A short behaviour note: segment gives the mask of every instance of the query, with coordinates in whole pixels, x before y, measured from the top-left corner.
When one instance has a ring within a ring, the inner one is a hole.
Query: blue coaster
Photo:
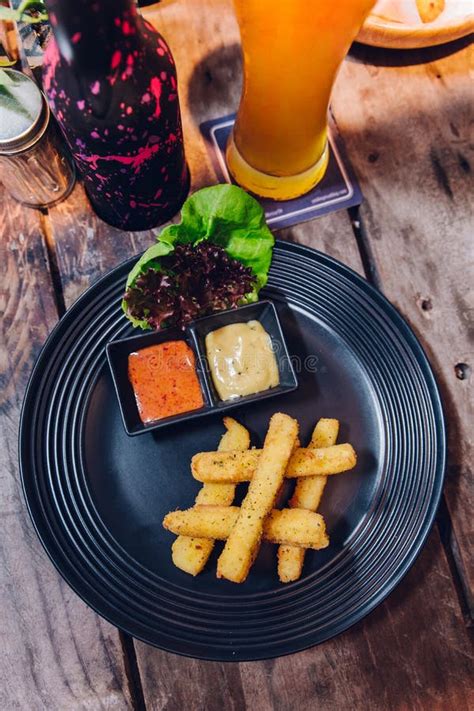
[[[344,209],[361,204],[363,197],[352,167],[344,154],[341,140],[333,122],[330,122],[329,140],[330,156],[327,171],[322,181],[311,191],[299,198],[285,201],[277,201],[270,199],[257,197],[265,211],[268,225],[277,228],[288,227],[336,210]],[[235,119],[235,114],[204,122],[199,126],[205,139],[219,182],[234,182],[229,173],[225,159],[225,147]]]

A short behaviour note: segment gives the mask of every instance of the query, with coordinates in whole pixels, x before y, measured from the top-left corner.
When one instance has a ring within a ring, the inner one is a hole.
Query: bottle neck
[[[108,66],[115,47],[126,39],[130,44],[138,33],[137,26],[138,15],[134,0],[45,0],[55,39],[62,57],[71,65],[75,66],[86,75],[99,69],[101,65]]]

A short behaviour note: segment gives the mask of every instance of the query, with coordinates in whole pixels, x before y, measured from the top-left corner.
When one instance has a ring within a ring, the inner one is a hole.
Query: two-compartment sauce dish
[[[238,406],[295,390],[298,385],[275,307],[269,300],[256,303],[204,317],[191,322],[185,329],[171,328],[145,333],[108,343],[106,350],[123,421],[127,434],[134,435],[158,429],[175,423],[225,411]]]

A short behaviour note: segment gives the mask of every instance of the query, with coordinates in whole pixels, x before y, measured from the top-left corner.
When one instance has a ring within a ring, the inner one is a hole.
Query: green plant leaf
[[[48,21],[48,16],[46,8],[42,0],[24,0],[17,9],[0,6],[0,20],[16,22],[23,22],[27,24],[32,24]],[[34,15],[29,14],[33,11]]]
[[[23,0],[18,7],[17,10],[20,14],[22,14],[29,10],[34,10],[46,13],[46,8],[43,0]]]
[[[7,72],[2,69],[0,69],[0,86],[12,85],[14,83],[10,76],[9,76]],[[0,66],[9,66],[6,64],[1,64],[0,62]]]
[[[207,240],[222,247],[230,256],[252,270],[256,278],[255,288],[245,296],[245,302],[257,301],[259,291],[267,282],[274,243],[274,237],[266,224],[264,212],[260,204],[240,187],[232,185],[217,185],[199,190],[188,198],[183,205],[181,212],[181,223],[166,226],[157,236],[157,243],[146,251],[131,270],[127,280],[127,288],[133,287],[138,277],[150,268],[160,270],[160,258],[172,252],[176,245],[190,243],[195,245]],[[135,326],[146,328],[149,324],[131,320]],[[127,316],[127,305],[124,300],[122,307]]]
[[[48,20],[48,15],[46,7],[43,0],[24,0],[19,6],[17,10],[23,22],[40,22]],[[35,15],[30,15],[31,12],[38,13]]]
[[[21,104],[13,93],[9,89],[6,85],[1,83],[1,77],[0,79],[0,105],[18,115],[29,119],[33,118],[30,112]]]
[[[252,268],[257,278],[257,292],[266,282],[272,256],[274,237],[266,224],[264,212],[260,204],[239,186],[225,184],[201,189],[188,198],[183,205],[181,213],[181,223],[164,228],[158,236],[158,241],[170,244],[190,242],[196,244],[204,240],[209,240],[225,249],[231,257]]]
[[[155,267],[159,269],[159,259],[173,251],[173,246],[160,241],[147,249],[128,275],[127,284],[127,288],[132,285],[141,273],[149,268]]]

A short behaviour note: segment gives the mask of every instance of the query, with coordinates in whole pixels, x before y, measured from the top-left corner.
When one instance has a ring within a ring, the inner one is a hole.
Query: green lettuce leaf
[[[255,287],[252,292],[246,294],[244,302],[257,301],[259,291],[267,282],[274,243],[274,237],[266,224],[264,212],[259,203],[240,187],[225,184],[201,189],[189,197],[183,204],[180,223],[167,226],[157,236],[157,243],[153,245],[145,252],[131,271],[127,280],[127,288],[133,287],[138,277],[150,268],[160,270],[160,258],[170,253],[177,244],[198,244],[203,241],[207,240],[222,247],[232,258],[251,268],[256,278]],[[134,325],[143,328],[148,328],[148,323],[131,318],[127,312],[126,301],[122,305],[125,313],[132,321]]]

